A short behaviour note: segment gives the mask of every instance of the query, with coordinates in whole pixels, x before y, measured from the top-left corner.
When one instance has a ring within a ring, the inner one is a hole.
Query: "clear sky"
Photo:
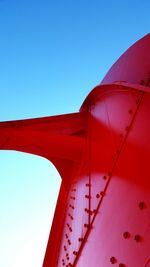
[[[54,0],[0,0],[0,121],[47,116],[58,114],[76,112],[91,89],[99,83],[109,68],[122,53],[132,44],[150,31],[150,0],[139,1],[93,0]],[[43,259],[60,183],[60,178],[55,168],[45,159],[35,156],[16,152],[0,151],[0,267],[41,267]]]

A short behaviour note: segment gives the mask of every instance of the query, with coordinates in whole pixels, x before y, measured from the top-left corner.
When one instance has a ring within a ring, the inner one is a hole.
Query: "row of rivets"
[[[111,263],[114,264],[117,262],[117,261],[115,257],[111,257],[110,260]],[[127,232],[126,232],[123,234],[124,238],[128,238],[129,237],[129,233]],[[96,198],[100,198],[100,194],[98,192],[96,195]],[[129,130],[129,126],[126,126],[125,129],[127,132]],[[128,111],[130,115],[131,114],[132,114],[133,111],[131,109]],[[121,263],[119,265],[120,267],[124,267],[125,265]],[[103,179],[106,180],[107,178],[106,174],[105,176],[104,174]],[[108,172],[108,176],[110,177],[111,176],[111,172]],[[120,135],[120,138],[124,137],[123,136],[122,132]],[[117,150],[116,153],[118,154],[120,151],[121,150]],[[114,156],[112,156],[112,159],[114,159]]]
[[[113,264],[117,263],[117,259],[113,256],[110,258],[110,262]],[[137,242],[140,242],[142,239],[140,235],[135,235],[134,238]],[[125,232],[124,231],[123,236],[126,239],[131,237],[129,236],[131,236],[129,232]],[[139,205],[139,207],[141,210],[144,209],[145,206],[143,202],[140,202]],[[123,263],[119,263],[119,267],[125,267],[127,266]],[[133,114],[133,110],[131,109],[129,109],[128,112],[131,116]],[[129,128],[128,124],[125,128],[126,131],[129,131],[130,126]],[[136,104],[139,104],[140,100],[141,99],[137,99],[136,102]],[[100,194],[98,194],[100,193],[96,194],[96,198],[100,198]],[[117,148],[116,154],[119,154],[120,152],[119,148],[118,150]],[[123,139],[123,135],[122,133],[119,135],[121,139],[122,137]],[[106,180],[107,178],[107,176],[103,176],[103,179]],[[109,172],[108,174],[109,178],[111,176],[111,172]],[[112,156],[112,159],[114,159],[114,156]]]
[[[133,110],[131,109],[129,109],[128,112],[131,116],[133,114]],[[138,99],[140,98],[136,99],[136,104],[138,105],[140,103],[140,99]],[[126,126],[125,129],[127,132],[129,130],[129,126]],[[121,139],[123,136],[122,132],[120,135]],[[135,90],[131,88],[131,92],[133,90]]]
[[[134,238],[137,242],[141,241],[142,239],[143,238],[139,235],[135,235]],[[125,239],[129,238],[131,236],[129,232],[124,232],[123,236],[124,236]],[[115,257],[111,257],[110,260],[111,263],[114,264],[118,261],[117,260]],[[141,210],[145,208],[145,206],[143,202],[140,202],[139,205],[139,207]],[[104,193],[105,192],[101,192],[101,193],[96,194],[96,198],[100,198],[100,195],[102,195],[103,197]],[[119,267],[125,267],[127,266],[123,263],[119,263]],[[131,109],[129,109],[128,112],[131,116],[133,114],[133,110]],[[125,128],[126,131],[129,131],[130,127],[127,125]],[[136,104],[139,104],[140,103],[140,99],[137,99],[136,102]],[[103,179],[106,180],[107,178],[106,174],[104,177],[103,175]],[[108,174],[109,178],[112,174],[110,171]],[[120,135],[120,138],[124,137],[123,136],[122,132]],[[117,154],[121,152],[120,151],[118,148],[117,153]],[[88,227],[88,225],[86,224],[83,226]],[[114,155],[112,158],[114,159]],[[87,209],[84,210],[87,211]]]
[[[138,234],[137,233],[134,237],[134,240],[138,242],[141,242],[142,241],[142,237]],[[127,239],[131,237],[131,234],[128,232],[124,232],[123,235],[124,238]]]
[[[98,194],[96,194],[96,198],[100,198],[100,196],[104,196],[106,194],[104,193],[106,192],[102,191]]]
[[[65,264],[65,260],[63,258],[62,262],[63,266],[69,267],[70,266],[74,266],[71,263]],[[67,240],[67,244],[70,245],[71,245],[71,239],[70,241],[69,236],[66,232],[65,237]],[[70,232],[74,231],[72,229],[72,228],[68,222],[67,224],[66,224]],[[72,214],[70,213],[68,213],[68,217],[72,220],[74,219]],[[75,206],[71,204],[69,204],[69,209],[70,207],[73,211],[75,208]],[[69,253],[67,253],[64,255],[66,256],[66,260],[69,261],[70,257],[69,258]],[[73,197],[71,194],[70,198],[71,200],[75,200],[76,199],[74,195]],[[77,241],[82,242],[83,240],[83,238],[81,237],[77,239],[79,240]],[[71,191],[72,192],[76,192],[76,188],[72,188]],[[73,255],[77,255],[78,253],[77,251],[73,251]],[[64,251],[66,252],[67,250],[66,244],[64,247]],[[87,183],[86,186],[89,187],[92,185],[89,183]],[[90,198],[88,194],[84,196],[86,197],[84,198],[88,198],[88,199]],[[85,209],[89,214],[90,212],[90,210],[89,212],[87,208],[87,210]],[[85,227],[87,227],[89,226],[85,224]]]
[[[69,259],[69,255],[70,254],[66,253],[66,257],[68,261],[70,258]]]
[[[66,232],[65,236],[67,240],[68,245],[71,245],[71,242],[67,233]],[[73,266],[69,264],[72,264],[70,263],[66,265],[64,259],[62,261],[63,266]],[[72,232],[72,229],[69,223],[66,224],[70,232]],[[69,207],[70,208],[74,210],[76,208],[74,206],[70,204]],[[70,258],[68,253],[66,253],[66,259],[69,260]],[[73,220],[73,216],[69,213],[68,212],[68,216]],[[64,247],[64,251],[67,251],[67,247],[65,245]],[[74,192],[77,190],[74,188],[70,191]],[[74,199],[76,198],[72,196],[69,198]]]
[[[65,263],[65,260],[63,258],[62,260],[62,264],[64,267]]]

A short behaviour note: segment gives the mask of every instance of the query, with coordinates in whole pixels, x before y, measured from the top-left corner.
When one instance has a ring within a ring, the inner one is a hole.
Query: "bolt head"
[[[117,261],[115,257],[113,255],[110,259],[110,262],[113,264],[115,264]]]

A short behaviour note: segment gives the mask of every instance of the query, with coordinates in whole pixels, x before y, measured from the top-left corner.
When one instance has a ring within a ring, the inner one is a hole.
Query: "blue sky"
[[[78,111],[84,99],[93,87],[99,83],[107,71],[120,55],[134,42],[150,31],[150,20],[149,16],[150,4],[149,0],[137,1],[122,1],[78,0],[74,1],[28,0],[0,0],[0,112],[0,121],[47,116]],[[60,182],[59,175],[53,166],[46,160],[36,156],[13,152],[0,151],[0,252],[0,267],[41,267],[58,191]]]

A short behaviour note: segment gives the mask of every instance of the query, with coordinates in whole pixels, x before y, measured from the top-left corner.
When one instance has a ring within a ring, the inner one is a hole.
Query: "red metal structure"
[[[103,80],[86,98],[79,113],[42,118],[0,123],[0,149],[15,150],[36,154],[49,159],[56,167],[62,178],[62,182],[58,199],[52,227],[46,251],[43,267],[75,266],[80,267],[150,267],[150,165],[149,161],[150,155],[150,54],[150,35],[146,35],[126,51],[112,67]]]

